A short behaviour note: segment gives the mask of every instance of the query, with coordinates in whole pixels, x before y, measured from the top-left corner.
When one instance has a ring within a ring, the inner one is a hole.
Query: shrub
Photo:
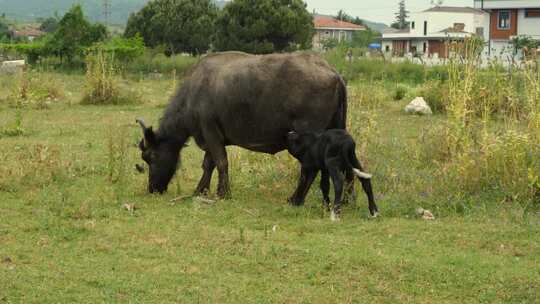
[[[108,54],[112,54],[113,58],[123,63],[130,62],[143,55],[145,50],[144,42],[141,37],[137,35],[135,37],[127,39],[119,37],[114,38],[105,42],[98,43],[87,49],[87,53],[95,53],[100,51]]]
[[[181,55],[177,55],[168,57],[157,51],[147,51],[144,55],[136,58],[132,61],[126,64],[124,67],[126,71],[134,73],[171,73],[175,70],[178,75],[182,75],[185,71],[189,70],[192,66],[198,62],[199,58],[197,57]]]
[[[445,113],[446,111],[448,88],[447,84],[441,81],[427,81],[424,85],[420,86],[416,92],[416,95],[424,98],[434,113]]]
[[[38,109],[47,109],[52,103],[57,101],[64,96],[64,93],[57,81],[41,73],[31,72],[23,72],[15,76],[16,80],[12,84],[11,88],[9,88],[10,92],[5,99],[11,106],[18,107],[30,107]]]
[[[128,104],[140,102],[140,98],[132,93],[127,94],[119,89],[119,86],[115,78],[116,76],[116,70],[114,64],[114,55],[105,52],[100,49],[98,49],[88,55],[87,54],[86,63],[87,68],[86,77],[86,92],[81,102],[84,104],[112,104],[116,105],[121,104]]]
[[[402,85],[397,85],[394,91],[393,98],[396,101],[402,100],[407,94],[408,93],[408,89],[406,86]]]
[[[391,100],[392,98],[389,92],[382,83],[376,82],[356,82],[352,83],[348,89],[349,98],[349,103],[361,105],[363,108],[370,109],[378,108],[385,103]]]
[[[439,128],[433,128],[422,136],[424,157],[433,159],[439,167],[442,188],[440,192],[449,193],[457,197],[476,195],[480,192],[501,193],[506,201],[521,203],[525,208],[530,203],[538,203],[540,196],[539,178],[540,164],[538,152],[540,145],[540,114],[540,73],[536,71],[520,71],[514,75],[500,74],[498,69],[481,70],[473,60],[451,60],[448,66],[449,78],[447,83],[432,83],[427,86],[441,86],[442,89],[432,89],[431,92],[447,92],[443,97],[447,118]],[[461,49],[471,53],[465,54],[466,59],[475,58],[475,47],[466,46]]]
[[[15,119],[12,125],[5,126],[2,128],[0,128],[0,138],[4,136],[7,137],[12,137],[24,135],[25,131],[23,127],[23,117],[22,112],[23,111],[19,110],[15,113]]]
[[[427,67],[410,62],[393,63],[376,58],[357,58],[351,62],[346,61],[346,48],[340,46],[327,52],[324,55],[327,61],[337,69],[339,73],[349,80],[363,79],[373,81],[390,81],[396,83],[404,83],[414,85],[419,84],[427,80],[444,80],[448,78],[448,74],[444,67]]]

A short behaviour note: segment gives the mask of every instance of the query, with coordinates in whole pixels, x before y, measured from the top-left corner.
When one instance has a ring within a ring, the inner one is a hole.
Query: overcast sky
[[[312,11],[315,9],[317,13],[334,15],[338,11],[342,9],[350,15],[355,16],[372,21],[382,22],[389,24],[393,21],[395,12],[397,11],[399,0],[304,0],[308,5],[309,10]],[[430,0],[406,0],[407,9],[412,12],[424,10],[430,7]],[[445,0],[443,5],[448,6],[467,6],[471,7],[474,5],[473,0]]]

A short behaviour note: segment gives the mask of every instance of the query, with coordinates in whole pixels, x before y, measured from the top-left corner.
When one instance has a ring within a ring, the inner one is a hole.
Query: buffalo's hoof
[[[288,203],[293,206],[300,206],[304,205],[304,201],[299,200],[299,199],[294,197],[290,197],[289,199],[288,197]]]

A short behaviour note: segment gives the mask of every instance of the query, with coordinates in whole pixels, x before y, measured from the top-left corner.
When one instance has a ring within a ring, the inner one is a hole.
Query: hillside
[[[377,22],[374,22],[363,19],[364,24],[374,31],[381,32],[386,29],[388,29],[388,27],[386,24]]]
[[[27,21],[32,21],[38,18],[53,16],[56,12],[60,15],[64,14],[74,3],[82,3],[85,13],[94,21],[103,21],[103,0],[59,0],[51,1],[44,5],[42,0],[0,0],[0,14],[5,13],[7,17],[18,20]],[[121,25],[125,24],[130,14],[144,6],[150,0],[113,0],[111,10],[111,23]],[[216,0],[216,5],[221,8],[225,5],[225,1]]]
[[[64,14],[74,3],[82,3],[85,12],[92,20],[97,21],[103,20],[103,15],[102,0],[59,0],[51,1],[44,5],[43,0],[0,0],[0,14],[5,13],[9,18],[26,21],[35,20],[36,18],[53,16],[56,12],[60,15]],[[141,8],[149,0],[113,0],[111,10],[111,23],[116,24],[124,24],[130,13]]]

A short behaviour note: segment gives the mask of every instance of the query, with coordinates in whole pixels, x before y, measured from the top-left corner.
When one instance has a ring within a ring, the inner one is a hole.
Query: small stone
[[[125,203],[123,206],[124,209],[132,213],[137,209],[135,205],[136,204]]]
[[[416,97],[414,100],[405,107],[405,112],[411,114],[425,115],[429,115],[433,114],[432,110],[431,109],[423,97]]]

